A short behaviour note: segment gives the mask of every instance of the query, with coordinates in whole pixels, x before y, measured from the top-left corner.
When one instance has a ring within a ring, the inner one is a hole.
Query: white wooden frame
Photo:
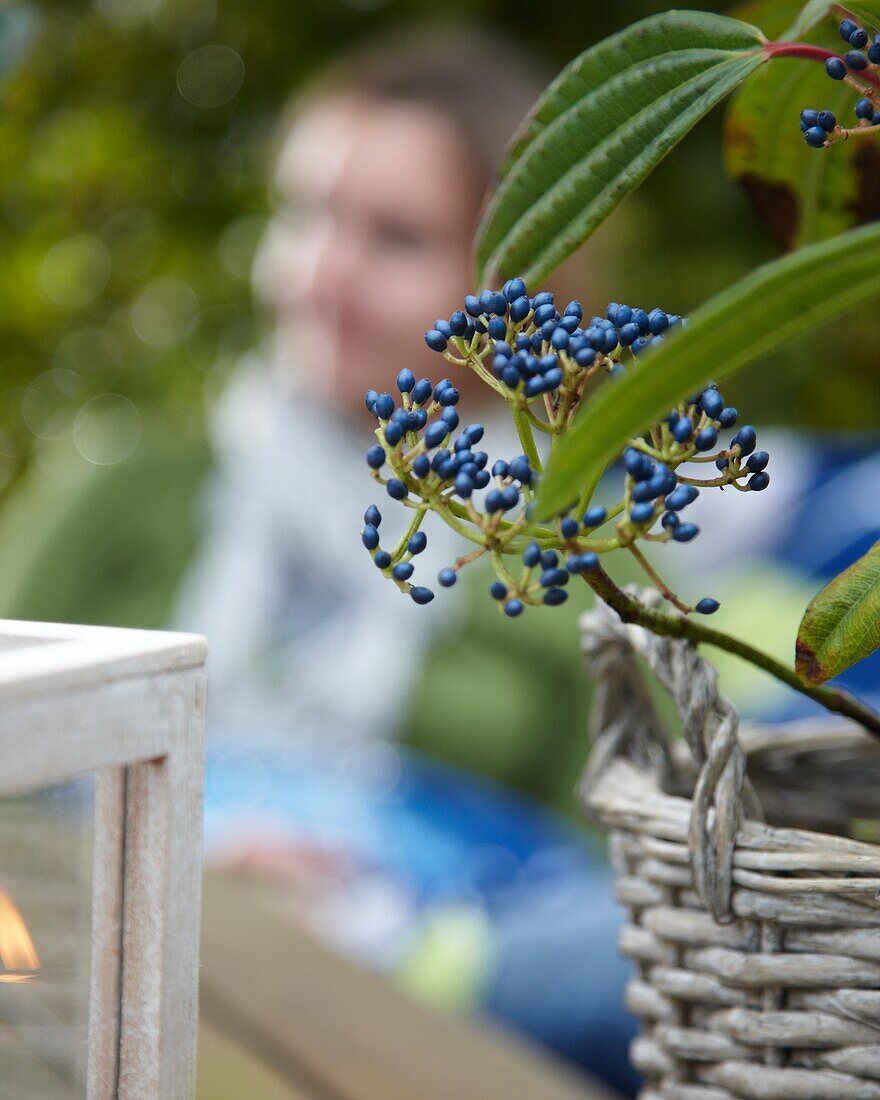
[[[105,628],[0,621],[0,796],[25,793],[96,772],[87,1100],[187,1100],[194,1092],[197,1010],[206,642],[200,636]]]

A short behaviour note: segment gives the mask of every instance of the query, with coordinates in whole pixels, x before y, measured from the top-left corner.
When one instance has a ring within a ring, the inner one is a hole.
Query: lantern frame
[[[89,1012],[86,1095],[91,1100],[186,1100],[194,1091],[198,998],[198,951],[201,881],[202,797],[207,645],[199,635],[0,620],[0,797],[26,794],[94,773],[95,791],[91,897]]]

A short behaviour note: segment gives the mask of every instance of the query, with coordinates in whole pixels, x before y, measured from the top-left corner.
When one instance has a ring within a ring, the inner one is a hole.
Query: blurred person
[[[464,762],[508,782],[526,774],[533,793],[546,797],[568,784],[586,751],[579,734],[584,699],[573,618],[544,645],[514,626],[504,634],[492,603],[464,582],[425,609],[391,591],[356,536],[364,510],[372,502],[388,513],[382,536],[401,517],[363,467],[371,430],[363,402],[367,387],[390,390],[404,365],[436,382],[451,368],[423,344],[423,330],[460,305],[470,286],[472,240],[482,198],[508,139],[546,82],[529,58],[495,37],[470,32],[404,35],[348,56],[298,98],[284,122],[271,184],[276,204],[254,263],[254,292],[270,318],[264,346],[243,362],[215,411],[213,432],[216,472],[209,491],[206,533],[177,611],[180,626],[206,633],[211,644],[209,734],[220,757],[209,771],[209,843],[223,862],[296,881],[314,894],[315,866],[336,882],[311,912],[320,929],[369,960],[397,968],[411,988],[437,1000],[454,972],[457,1004],[484,1007],[524,1028],[620,1087],[634,1086],[625,1053],[633,1027],[620,1006],[625,970],[614,944],[619,919],[602,863],[562,827],[540,829],[557,868],[547,874],[538,844],[493,830],[492,815],[513,815],[500,792],[476,786],[448,771],[424,770],[415,757],[378,748],[396,736],[449,760],[449,731],[468,744]],[[467,418],[485,422],[488,449],[512,455],[521,449],[506,416],[493,413],[486,387],[461,371],[455,377]],[[403,872],[410,889],[401,896],[388,873],[403,830],[421,837],[421,863],[459,849],[453,874]],[[415,559],[417,579],[428,585],[457,552],[454,534],[427,526],[428,549]],[[262,764],[273,776],[288,775],[275,803],[271,779],[259,815],[230,812]],[[420,934],[408,914],[419,891],[433,903],[430,933]],[[328,791],[326,820],[314,809],[317,790]],[[572,966],[589,943],[602,959]],[[488,630],[473,608],[477,599],[496,623]],[[521,819],[534,819],[533,807],[513,802]],[[398,831],[385,833],[382,822],[392,810]],[[295,818],[292,835],[277,823],[287,813]],[[436,666],[441,654],[453,658],[450,673]],[[489,895],[495,910],[492,920],[481,919]],[[460,936],[462,904],[471,934]],[[510,704],[492,702],[496,684]]]

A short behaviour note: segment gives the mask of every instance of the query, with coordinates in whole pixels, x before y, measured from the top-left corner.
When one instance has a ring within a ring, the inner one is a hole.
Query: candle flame
[[[0,983],[26,982],[32,979],[36,971],[41,968],[41,963],[24,919],[9,895],[0,888]]]

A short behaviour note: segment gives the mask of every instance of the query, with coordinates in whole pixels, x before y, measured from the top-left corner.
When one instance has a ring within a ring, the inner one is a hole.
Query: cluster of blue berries
[[[736,426],[738,410],[726,404],[715,383],[688,398],[624,451],[622,458],[625,487],[623,499],[612,507],[584,506],[564,512],[549,526],[532,529],[529,518],[541,469],[525,454],[492,463],[480,445],[485,429],[478,423],[459,428],[459,392],[448,377],[435,384],[405,368],[397,375],[397,395],[367,391],[365,408],[377,419],[376,442],[366,454],[372,475],[390,497],[416,512],[412,523],[393,551],[381,547],[379,510],[373,505],[365,512],[362,540],[377,566],[419,605],[434,598],[432,589],[412,583],[414,559],[428,544],[420,525],[427,511],[434,511],[478,547],[438,573],[440,587],[455,585],[461,567],[489,552],[498,578],[489,590],[508,616],[518,617],[527,605],[558,606],[566,601],[568,581],[599,569],[600,554],[643,541],[688,543],[700,533],[696,524],[684,521],[681,513],[698,498],[701,486],[733,487],[741,491],[761,491],[769,485],[768,452],[756,450],[755,428],[741,426],[726,448],[719,444],[720,434]],[[550,292],[529,295],[522,279],[510,279],[501,290],[466,297],[463,309],[436,323],[425,335],[426,344],[452,362],[472,369],[516,409],[542,397],[546,412],[542,420],[529,410],[532,424],[552,434],[565,430],[588,380],[600,367],[613,377],[625,368],[623,360],[663,340],[666,333],[687,321],[678,315],[611,302],[605,315],[584,323],[581,303],[571,302],[560,313]],[[720,605],[708,596],[689,608],[667,590],[666,594],[681,610],[712,614]],[[718,475],[702,480],[679,469],[685,464],[714,462]],[[521,560],[515,576],[504,562],[512,554]],[[614,528],[603,535],[597,530],[614,520]],[[534,446],[525,448],[539,461]]]
[[[880,99],[874,86],[864,80],[865,70],[873,69],[875,73],[880,62],[880,34],[875,35],[869,45],[869,33],[848,17],[839,24],[840,37],[850,47],[843,57],[837,56],[829,57],[825,63],[826,72],[834,80],[843,80],[849,76],[851,81],[868,93],[855,104],[856,125],[852,129],[861,129],[880,125]],[[808,145],[817,148],[822,147],[829,143],[830,135],[835,134],[842,138],[848,136],[850,130],[839,126],[836,117],[832,111],[806,109],[801,112],[800,126]]]
[[[680,316],[655,309],[649,312],[612,302],[605,317],[595,316],[585,323],[581,303],[573,300],[560,311],[551,292],[541,291],[531,298],[521,277],[509,280],[500,291],[487,290],[465,298],[464,309],[455,311],[448,319],[439,319],[425,334],[426,346],[451,358],[453,349],[466,358],[476,356],[508,394],[525,403],[552,394],[551,414],[567,393],[566,412],[573,408],[573,398],[587,377],[601,366],[614,376],[626,369],[619,359],[625,348],[636,354],[663,341],[663,333],[684,321]]]

